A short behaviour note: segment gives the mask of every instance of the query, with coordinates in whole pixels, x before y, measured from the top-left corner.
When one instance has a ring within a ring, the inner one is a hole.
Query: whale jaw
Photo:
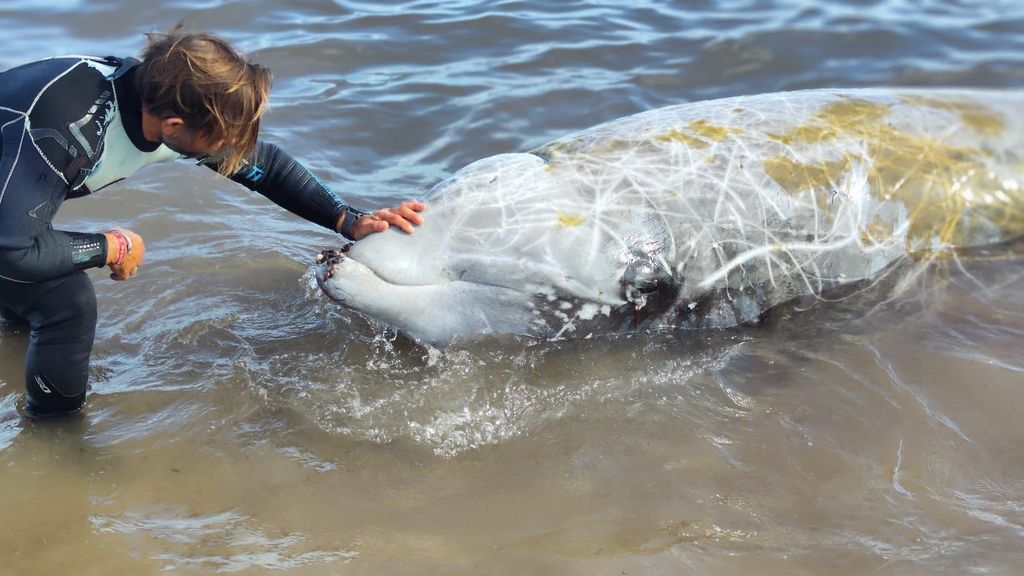
[[[515,334],[533,336],[540,332],[532,294],[505,287],[459,280],[447,280],[426,284],[400,284],[383,279],[369,267],[348,256],[347,249],[325,250],[317,257],[315,276],[322,291],[332,300],[365,316],[386,322],[418,341],[432,345],[443,346],[468,335]]]
[[[642,299],[625,302],[596,301],[560,290],[555,286],[544,283],[528,283],[519,288],[465,280],[443,280],[425,284],[403,284],[390,281],[350,255],[344,247],[340,250],[324,250],[317,258],[315,275],[320,288],[328,298],[366,317],[385,322],[418,342],[442,347],[455,342],[487,336],[509,335],[532,338],[555,339],[617,333],[671,326],[664,320],[673,318],[678,291],[676,286],[648,291]]]

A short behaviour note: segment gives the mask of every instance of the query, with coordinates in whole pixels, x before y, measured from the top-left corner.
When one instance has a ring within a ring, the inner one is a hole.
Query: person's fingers
[[[409,221],[402,217],[398,215],[394,215],[392,220],[388,222],[397,227],[404,232],[411,235],[414,231],[414,227]]]
[[[417,213],[426,210],[426,204],[419,202],[407,202],[395,208],[379,210],[371,216],[359,218],[353,227],[353,238],[357,240],[364,238],[368,234],[383,232],[394,226],[409,234],[414,233],[414,226],[422,224],[425,220]]]
[[[413,225],[401,215],[389,209],[387,210],[382,210],[376,213],[376,216],[380,219],[396,227],[409,234],[413,234]]]
[[[409,205],[403,205],[397,208],[397,213],[406,220],[417,225],[421,225],[424,221],[422,217]]]
[[[138,274],[140,266],[136,265],[127,264],[129,265],[112,266],[111,271],[110,278],[117,281],[124,281]]]

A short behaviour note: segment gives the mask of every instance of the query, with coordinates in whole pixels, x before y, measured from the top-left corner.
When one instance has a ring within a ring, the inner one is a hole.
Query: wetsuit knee
[[[28,411],[38,416],[78,411],[84,404],[88,379],[89,360],[94,339],[97,316],[95,293],[91,282],[85,273],[79,272],[52,281],[45,292],[29,305],[24,312],[32,328],[26,364],[26,390],[28,394]]]
[[[77,394],[70,396],[66,396],[52,383],[47,383],[40,374],[31,377],[32,382],[27,385],[28,398],[25,409],[29,416],[36,417],[45,417],[77,413],[85,405],[86,393],[84,388]]]

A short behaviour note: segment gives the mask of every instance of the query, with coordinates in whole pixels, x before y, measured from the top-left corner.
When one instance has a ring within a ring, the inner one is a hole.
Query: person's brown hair
[[[190,130],[216,141],[223,138],[224,146],[218,153],[218,172],[230,176],[238,171],[255,148],[260,122],[271,89],[271,75],[268,69],[251,63],[224,40],[212,34],[186,32],[183,23],[179,23],[167,33],[147,33],[148,43],[142,54],[143,59],[136,76],[137,87],[147,112],[160,118],[180,117]]]

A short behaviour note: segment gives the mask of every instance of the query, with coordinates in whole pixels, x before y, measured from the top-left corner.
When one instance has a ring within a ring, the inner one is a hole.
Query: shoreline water
[[[775,316],[750,329],[556,342],[489,340],[439,351],[424,348],[322,299],[309,271],[317,252],[339,241],[209,172],[180,163],[156,167],[61,209],[57,228],[90,230],[122,225],[143,233],[150,251],[140,276],[118,285],[95,273],[100,312],[89,405],[80,419],[56,425],[19,419],[26,334],[5,325],[0,334],[0,558],[9,573],[354,574],[490,573],[815,574],[838,570],[852,574],[1011,574],[1021,562],[1024,392],[1024,265],[1019,250],[929,270],[895,300],[883,292]],[[9,37],[2,68],[60,53],[130,54],[140,49],[145,31],[168,28],[181,18],[226,36],[275,72],[276,82],[264,132],[359,207],[379,206],[419,194],[465,164],[495,153],[524,150],[603,121],[660,106],[733,95],[828,86],[1024,86],[1024,8],[993,4],[721,1],[709,3],[427,3],[171,1],[144,5],[69,1],[5,4],[0,20]]]

